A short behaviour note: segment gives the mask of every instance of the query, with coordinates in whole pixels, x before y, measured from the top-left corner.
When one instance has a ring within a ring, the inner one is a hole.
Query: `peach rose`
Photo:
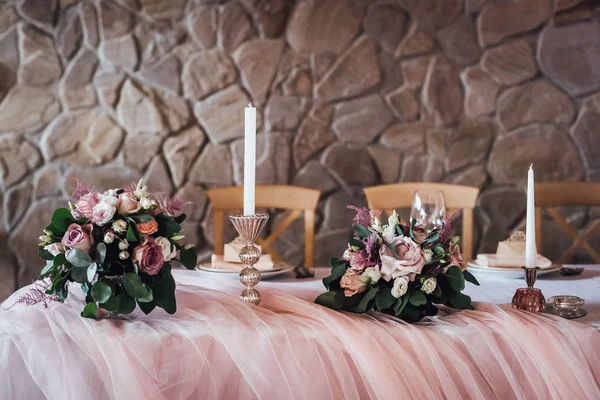
[[[158,224],[155,219],[149,220],[151,221],[137,223],[137,229],[140,234],[149,235],[150,235],[157,232],[158,230]]]
[[[361,293],[365,291],[367,287],[367,283],[361,277],[360,273],[352,269],[347,269],[345,273],[340,282],[340,286],[344,289],[344,294],[346,297],[350,297],[356,294]]]
[[[121,193],[119,196],[118,212],[122,215],[128,215],[136,213],[140,210],[140,204],[132,193]]]
[[[449,266],[454,265],[459,267],[463,272],[466,268],[466,264],[463,257],[461,253],[460,247],[457,242],[450,241],[449,248],[450,258],[450,262]],[[446,271],[448,267],[444,269],[444,273]]]
[[[383,278],[388,282],[392,279],[402,276],[408,276],[410,281],[414,281],[416,275],[420,273],[425,264],[424,255],[419,245],[415,243],[412,239],[406,236],[394,238],[390,244],[394,247],[398,257],[397,259],[387,246],[382,246],[380,251],[381,261],[381,273]]]

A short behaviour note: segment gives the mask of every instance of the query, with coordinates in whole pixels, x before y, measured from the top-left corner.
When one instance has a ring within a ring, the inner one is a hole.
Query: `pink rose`
[[[381,273],[386,282],[401,276],[408,276],[410,281],[414,281],[416,275],[420,273],[425,264],[424,255],[419,245],[415,243],[412,239],[406,236],[393,238],[391,244],[394,248],[399,258],[396,258],[390,249],[386,245],[382,246],[380,251],[381,261]]]
[[[132,256],[133,261],[138,267],[142,271],[150,275],[156,275],[161,269],[164,262],[164,257],[162,247],[158,244],[155,241],[152,237],[148,237],[146,241],[134,248]]]
[[[422,224],[417,223],[413,226],[413,230],[414,242],[420,245],[421,244],[426,241],[426,240],[429,235],[425,228]]]
[[[79,225],[74,223],[69,226],[67,231],[63,237],[61,243],[65,246],[72,248],[82,250],[88,253],[94,243],[94,239],[91,233],[93,226],[92,224]]]
[[[128,193],[124,192],[119,195],[118,212],[122,215],[128,215],[136,213],[140,210],[140,205],[136,198],[132,193]]]
[[[340,282],[340,286],[344,289],[344,294],[346,297],[350,297],[356,294],[361,293],[365,291],[367,287],[367,282],[363,281],[359,272],[352,269],[347,269],[345,273]]]
[[[450,259],[450,263],[448,267],[444,268],[444,272],[446,272],[447,268],[452,265],[458,266],[463,272],[466,268],[466,264],[463,257],[459,246],[457,242],[450,241],[449,246]]]
[[[92,219],[94,207],[99,203],[99,194],[94,191],[82,195],[79,200],[74,204],[74,208],[73,215],[76,219],[82,217],[88,219]]]
[[[55,256],[61,253],[65,253],[66,249],[64,245],[60,242],[56,242],[51,244],[44,247],[44,249],[54,256]]]

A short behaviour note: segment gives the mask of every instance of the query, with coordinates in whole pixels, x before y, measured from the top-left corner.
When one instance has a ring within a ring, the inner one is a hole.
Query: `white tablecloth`
[[[546,299],[556,295],[577,295],[585,300],[584,308],[588,314],[584,317],[574,320],[579,322],[589,324],[600,328],[600,265],[579,265],[570,267],[583,267],[584,271],[580,275],[572,276],[561,276],[559,272],[539,277],[535,286],[541,289]],[[478,302],[487,302],[497,304],[509,304],[517,288],[526,287],[524,279],[503,278],[492,275],[477,274],[476,276],[481,285],[477,286],[467,283],[465,293],[471,296],[472,300]],[[329,274],[330,268],[316,268],[316,276],[312,279],[295,279],[292,273],[288,274],[281,278],[261,282],[257,288],[268,286],[291,289],[293,287],[314,289],[316,292],[325,290],[320,280]]]

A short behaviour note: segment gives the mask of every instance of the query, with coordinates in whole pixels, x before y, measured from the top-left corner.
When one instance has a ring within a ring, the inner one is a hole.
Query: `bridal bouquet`
[[[459,309],[472,309],[470,297],[460,292],[465,288],[465,280],[479,286],[474,276],[467,271],[458,243],[459,237],[453,236],[449,221],[446,221],[442,228],[428,231],[414,220],[409,224],[402,223],[395,212],[389,217],[387,226],[382,224],[376,213],[350,206],[357,211],[353,227],[353,236],[342,258],[331,257],[331,275],[323,279],[323,284],[329,290],[316,298],[316,303],[333,309],[363,313],[374,310],[397,316],[406,321],[413,322],[437,313],[436,303],[446,305]]]
[[[45,294],[57,296],[60,301],[67,299],[69,283],[79,283],[86,296],[87,304],[82,312],[83,317],[96,318],[99,307],[111,312],[126,314],[133,312],[137,305],[147,315],[158,305],[171,315],[176,312],[175,282],[171,273],[171,263],[177,262],[190,269],[195,268],[197,255],[194,246],[177,244],[183,238],[181,224],[187,216],[179,212],[185,203],[162,194],[150,194],[141,180],[138,184],[132,184],[129,189],[113,189],[100,193],[77,182],[77,187],[67,208],[55,210],[50,224],[44,230],[44,235],[40,237],[39,255],[47,262],[41,273],[41,279],[49,278],[51,283]]]

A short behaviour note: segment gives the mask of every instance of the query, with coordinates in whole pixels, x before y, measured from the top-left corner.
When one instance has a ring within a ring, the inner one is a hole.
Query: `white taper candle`
[[[526,228],[526,243],[525,264],[526,268],[536,268],[537,249],[536,246],[535,223],[535,204],[534,181],[534,172],[531,165],[528,172],[527,199]]]
[[[245,109],[245,129],[244,174],[244,201],[243,205],[244,211],[244,215],[255,215],[255,181],[256,159],[256,109],[250,103]]]

